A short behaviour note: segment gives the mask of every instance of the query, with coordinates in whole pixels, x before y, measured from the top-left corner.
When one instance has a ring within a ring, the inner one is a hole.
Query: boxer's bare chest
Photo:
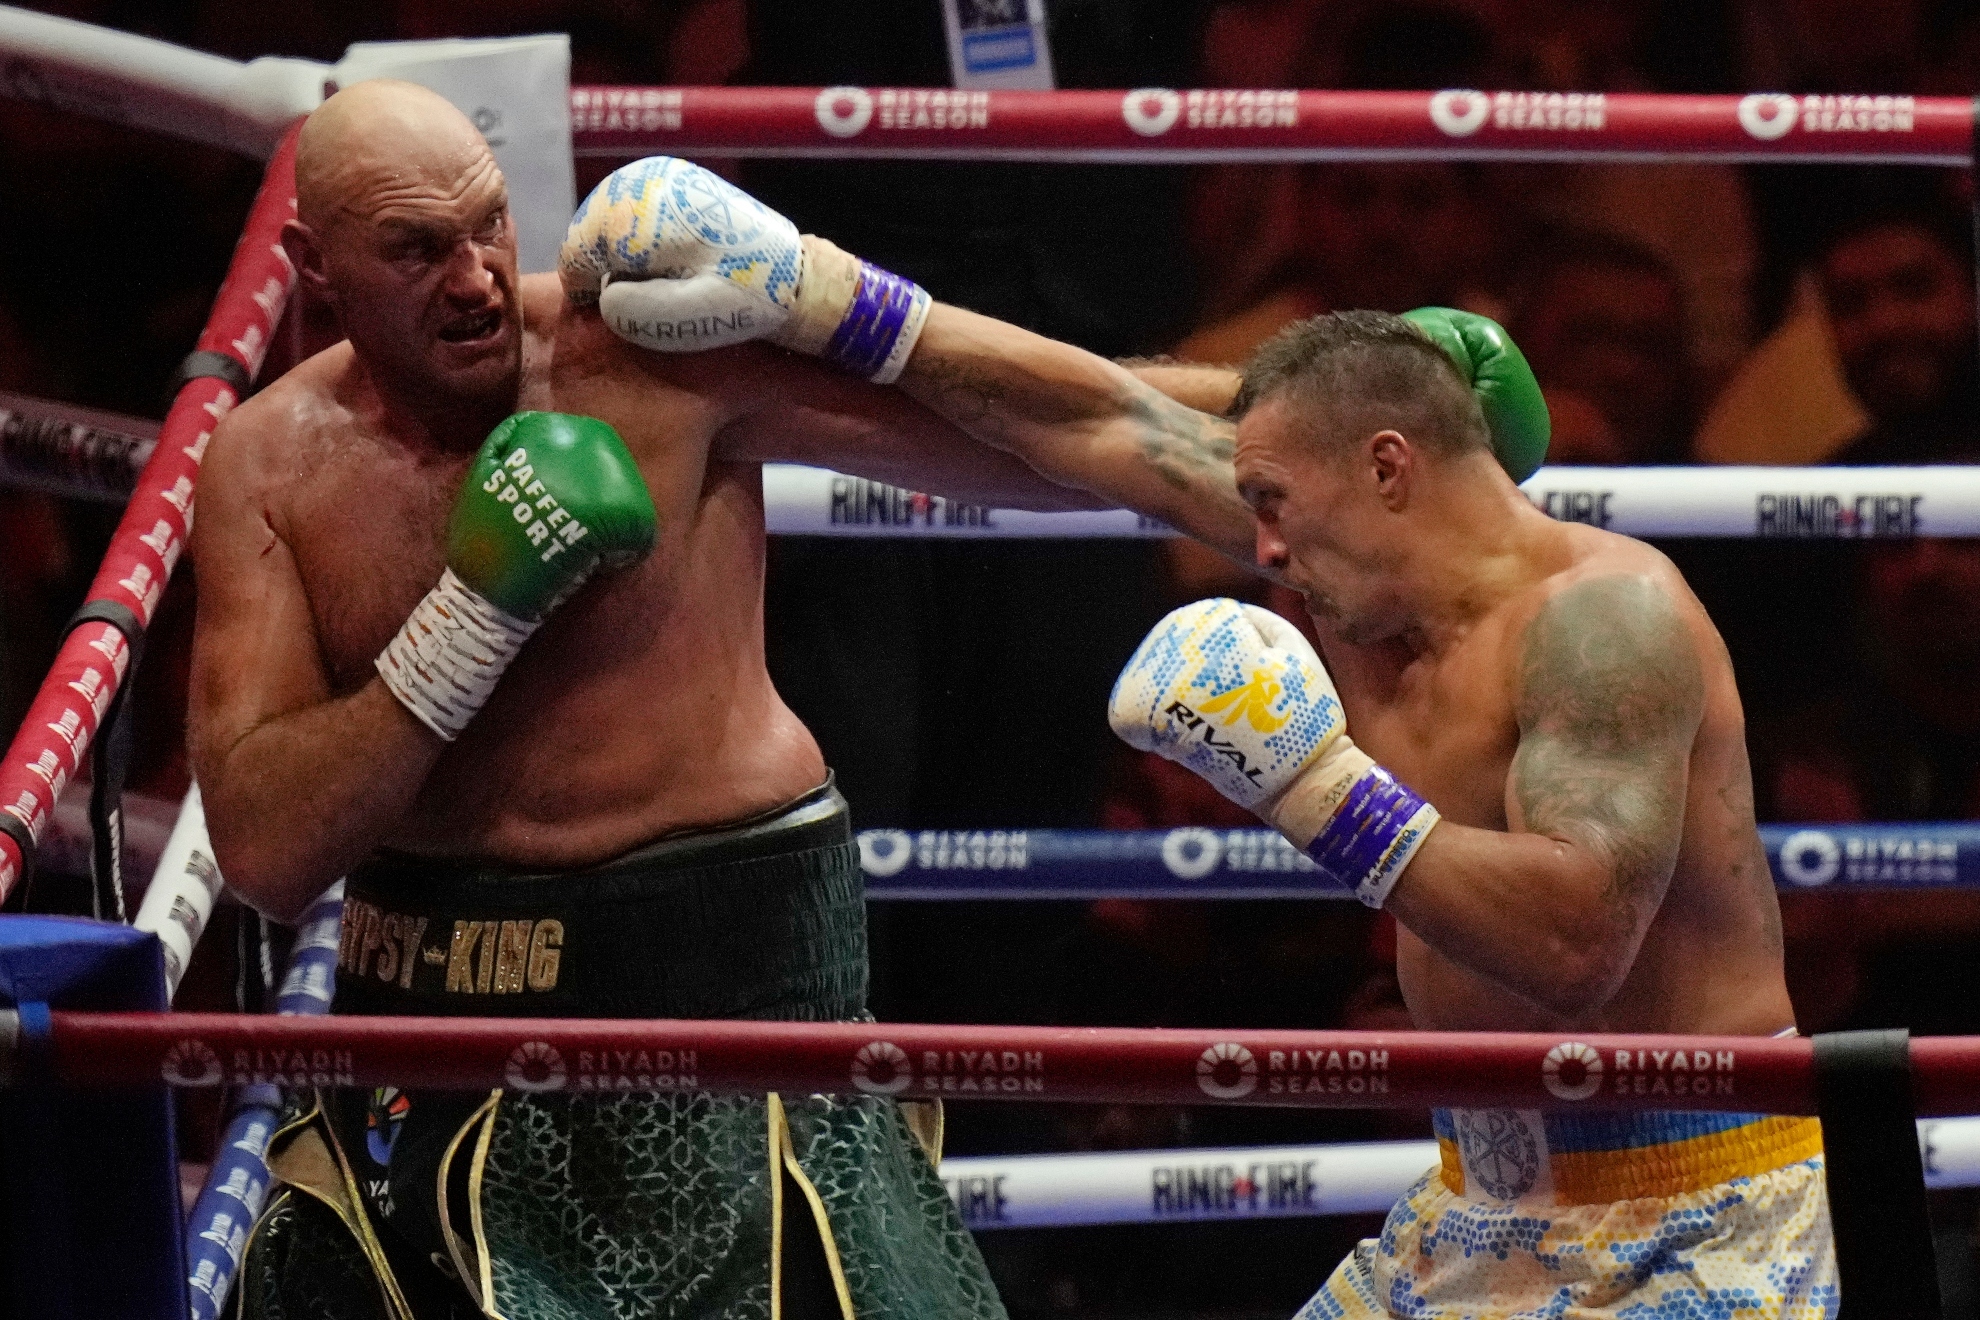
[[[298,476],[285,490],[277,524],[294,555],[318,628],[318,642],[335,691],[349,691],[369,680],[375,656],[445,568],[447,522],[473,456],[412,445],[376,423],[341,409],[326,409],[298,438]],[[613,593],[631,616],[653,618],[684,575],[748,567],[725,564],[729,557],[690,543],[714,422],[691,392],[646,388],[636,406],[606,383],[560,377],[545,365],[527,371],[518,389],[517,408],[580,412],[613,420],[640,464],[661,516],[661,545],[647,563],[593,589]]]
[[[326,422],[309,445],[314,469],[288,489],[276,524],[293,555],[318,628],[318,643],[336,690],[347,691],[368,680],[372,658],[438,577],[444,567],[446,523],[469,461],[469,455],[426,458],[356,422]]]
[[[1505,786],[1519,734],[1513,704],[1514,673],[1508,654],[1505,622],[1494,620],[1475,628],[1462,644],[1433,660],[1398,663],[1390,657],[1329,647],[1325,658],[1336,676],[1353,740],[1401,780],[1434,802],[1445,817],[1482,828],[1506,829]]]

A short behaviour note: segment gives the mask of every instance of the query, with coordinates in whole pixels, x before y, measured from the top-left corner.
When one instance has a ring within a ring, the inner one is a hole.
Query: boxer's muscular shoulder
[[[1653,572],[1593,571],[1575,575],[1549,594],[1524,632],[1518,665],[1516,713],[1521,735],[1507,784],[1525,830],[1572,841],[1607,859],[1611,873],[1602,900],[1617,933],[1635,931],[1659,905],[1677,861],[1685,826],[1687,768],[1706,707],[1706,682],[1695,639],[1679,602]]]
[[[1556,585],[1539,604],[1521,639],[1518,683],[1522,723],[1547,724],[1578,720],[1603,744],[1627,745],[1630,721],[1695,720],[1703,689],[1703,668],[1691,626],[1688,593],[1681,599],[1661,573],[1616,567],[1580,573]]]
[[[320,450],[350,430],[350,414],[340,394],[354,358],[347,343],[341,343],[315,355],[234,408],[215,428],[203,460],[200,489],[202,513],[236,501],[254,503],[273,513],[283,504],[285,494],[319,468]]]

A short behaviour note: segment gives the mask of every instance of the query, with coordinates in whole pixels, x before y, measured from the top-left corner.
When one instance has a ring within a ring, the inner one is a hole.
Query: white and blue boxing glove
[[[845,253],[825,240],[800,234],[792,222],[712,172],[685,160],[662,156],[644,159],[617,169],[596,187],[575,213],[560,252],[559,268],[567,298],[583,306],[595,302],[609,327],[623,338],[655,351],[692,352],[761,339],[823,357],[876,383],[897,379],[925,322],[931,300],[919,286]]]
[[[1315,862],[1323,878],[1379,908],[1439,818],[1437,810],[1386,772],[1351,741],[1336,690],[1317,653],[1293,625],[1268,610],[1222,598],[1197,602],[1171,612],[1148,635],[1123,669],[1110,697],[1109,724],[1127,743],[1179,763],[1275,827]]]

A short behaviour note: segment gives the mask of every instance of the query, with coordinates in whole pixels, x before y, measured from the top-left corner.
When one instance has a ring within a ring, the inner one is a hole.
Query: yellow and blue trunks
[[[1832,1320],[1838,1309],[1838,1286],[1825,1190],[1820,1127],[1814,1119],[1692,1112],[1576,1114],[1521,1110],[1439,1110],[1433,1115],[1443,1163],[1420,1179],[1390,1212],[1380,1238],[1363,1241],[1299,1313],[1298,1320],[1402,1317],[1417,1320]]]

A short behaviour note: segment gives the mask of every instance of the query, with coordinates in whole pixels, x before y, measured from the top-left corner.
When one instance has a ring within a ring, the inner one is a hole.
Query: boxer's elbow
[[[1612,869],[1570,845],[1564,845],[1559,860],[1563,872],[1558,878],[1540,957],[1533,962],[1534,978],[1527,994],[1569,1022],[1585,1020],[1602,1012],[1627,982],[1648,925],[1640,904],[1631,900],[1628,886],[1619,882]]]
[[[209,827],[215,863],[227,888],[240,900],[272,920],[288,925],[295,924],[313,901],[331,882],[315,877],[311,859],[300,855],[293,838],[281,829],[253,826],[226,828],[221,825],[228,813],[209,811]]]
[[[1541,975],[1527,995],[1569,1023],[1586,1020],[1602,1012],[1621,989],[1629,974],[1634,949],[1618,942],[1580,939],[1572,935],[1556,942],[1552,954],[1539,969]]]
[[[292,873],[282,874],[239,859],[228,861],[224,853],[219,863],[221,874],[228,888],[247,905],[275,922],[290,926],[296,925],[315,897],[324,887],[298,886],[293,883]]]

